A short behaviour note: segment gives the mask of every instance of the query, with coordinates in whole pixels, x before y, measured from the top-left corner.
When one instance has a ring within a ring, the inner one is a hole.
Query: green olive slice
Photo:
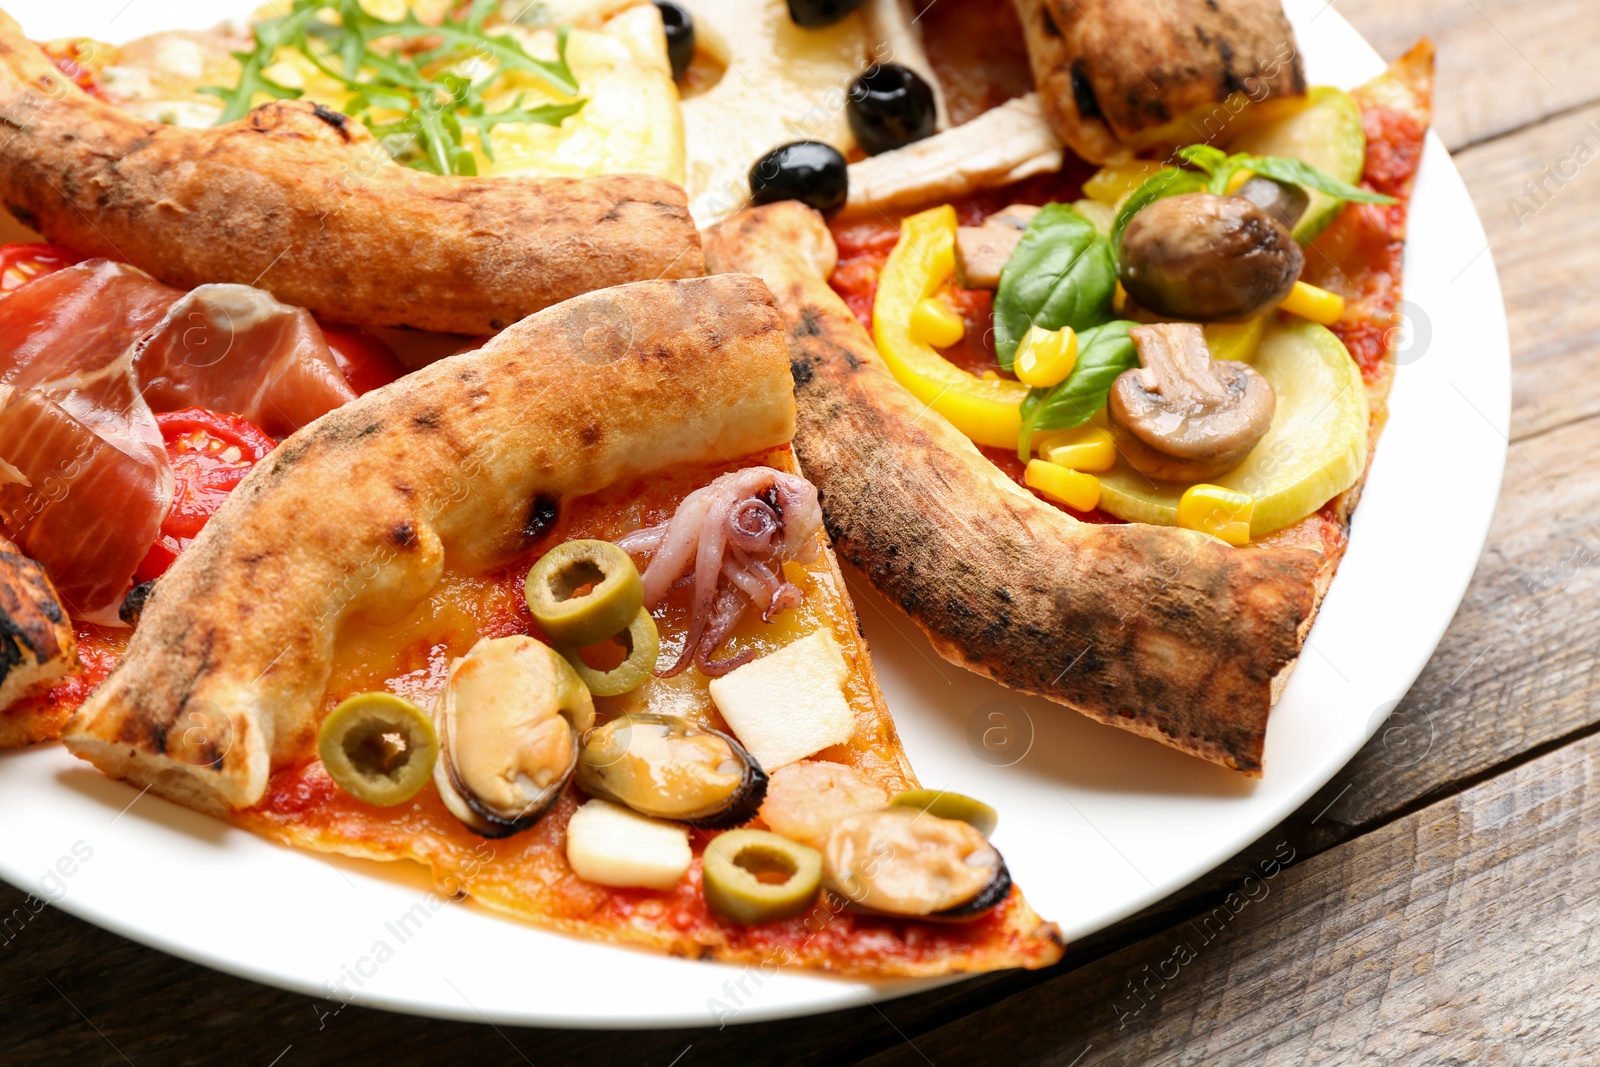
[[[628,554],[610,542],[595,540],[573,540],[559,545],[539,559],[530,570],[525,585],[525,599],[534,619],[554,646],[575,647],[598,643],[628,627],[643,605],[643,589],[640,574]]]
[[[621,664],[608,670],[600,670],[588,665],[575,649],[564,650],[564,654],[593,696],[606,697],[621,695],[636,689],[651,677],[655,669],[659,652],[659,633],[654,620],[648,611],[640,608],[626,627],[607,635],[623,647],[626,657]]]
[[[991,836],[998,823],[998,814],[994,808],[978,800],[953,792],[928,789],[914,789],[902,792],[891,798],[889,805],[921,809],[937,817],[964,822],[974,827],[986,838]]]
[[[703,890],[708,906],[716,913],[744,926],[787,920],[807,912],[817,900],[821,887],[823,855],[815,849],[767,831],[746,829],[721,833],[708,844],[703,855]]]
[[[338,787],[363,802],[378,806],[394,806],[410,800],[431,777],[438,754],[437,736],[431,718],[411,702],[388,692],[373,692],[354,695],[340,703],[321,724],[318,741],[319,757]]]

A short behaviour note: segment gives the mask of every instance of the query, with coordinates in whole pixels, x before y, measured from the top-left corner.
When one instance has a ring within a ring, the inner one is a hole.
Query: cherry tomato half
[[[80,262],[82,258],[62,247],[46,243],[13,243],[0,246],[0,297],[8,294],[30,281]]]
[[[166,571],[258,461],[272,451],[276,443],[259,428],[239,417],[199,408],[155,415],[164,439],[175,482],[173,501],[156,541],[135,574],[136,581],[143,582],[160,576]]]
[[[359,395],[387,384],[402,376],[407,371],[384,341],[357,327],[319,323],[327,343],[340,370],[353,390]]]

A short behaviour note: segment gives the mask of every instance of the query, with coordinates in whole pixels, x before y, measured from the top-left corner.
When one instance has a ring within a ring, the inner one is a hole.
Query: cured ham
[[[11,467],[0,490],[0,519],[25,553],[42,564],[73,614],[96,622],[117,623],[117,610],[135,569],[154,540],[173,496],[173,478],[155,418],[139,392],[133,369],[132,342],[152,326],[181,294],[128,267],[96,260],[37,278],[0,303],[0,457]]]
[[[280,439],[356,396],[315,320],[305,310],[280,303],[265,292],[241,285],[204,285],[186,295],[125,264],[96,259],[33,278],[0,301],[0,522],[27,555],[41,562],[74,616],[116,626],[121,602],[161,530],[174,498],[174,475],[155,413],[199,407],[238,415]]]
[[[197,407],[239,415],[274,437],[283,437],[357,396],[347,381],[315,320],[306,310],[281,303],[263,290],[236,284],[202,285],[175,302],[158,325],[139,342],[135,365],[145,400],[157,412]]]

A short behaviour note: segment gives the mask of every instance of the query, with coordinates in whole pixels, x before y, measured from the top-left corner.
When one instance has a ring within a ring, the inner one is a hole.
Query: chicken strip
[[[585,178],[463,178],[428,174],[395,164],[363,126],[344,115],[304,101],[269,102],[231,125],[195,130],[150,122],[94,99],[61,74],[9,16],[0,11],[0,202],[21,222],[81,254],[129,262],[176,288],[223,282],[255,285],[328,321],[478,335],[493,333],[534,312],[584,292],[639,279],[696,277],[704,273],[699,241],[681,187],[640,175]]]

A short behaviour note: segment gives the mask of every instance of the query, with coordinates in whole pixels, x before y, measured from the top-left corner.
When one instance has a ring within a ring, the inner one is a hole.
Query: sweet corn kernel
[[[1019,380],[1033,388],[1051,388],[1067,378],[1075,366],[1078,353],[1078,336],[1069,326],[1055,331],[1048,331],[1036,326],[1031,326],[1018,347],[1013,369]]]
[[[1102,427],[1087,424],[1076,428],[1039,435],[1036,439],[1037,454],[1048,462],[1077,471],[1101,472],[1111,469],[1115,462],[1116,454],[1114,440],[1110,432]]]
[[[936,348],[944,348],[956,344],[965,336],[965,321],[941,301],[935,298],[928,297],[920,300],[913,310],[910,326],[910,331],[914,339]]]
[[[1125,310],[1128,298],[1128,294],[1119,279],[1115,284],[1115,287],[1112,302],[1113,310],[1120,314]]]
[[[1281,309],[1327,326],[1336,323],[1344,313],[1345,299],[1338,294],[1312,286],[1302,281],[1297,281],[1290,293],[1279,305]]]
[[[1250,539],[1250,526],[1255,502],[1252,496],[1212,484],[1197,484],[1186,490],[1180,500],[1177,509],[1177,520],[1180,527],[1207,533],[1235,546],[1247,544]]]
[[[1247,169],[1241,168],[1232,175],[1229,180],[1226,191],[1230,195],[1234,193],[1254,175],[1254,172]]]
[[[1266,316],[1258,316],[1240,323],[1209,323],[1204,326],[1204,331],[1213,359],[1234,361],[1247,363],[1253,360],[1259,348],[1264,331]]]
[[[1121,200],[1162,169],[1162,163],[1146,161],[1135,161],[1127,163],[1110,165],[1103,167],[1083,183],[1084,194],[1091,199],[1113,207],[1118,206]]]
[[[1093,475],[1062,467],[1050,462],[1035,459],[1029,461],[1025,470],[1025,484],[1050,498],[1065,504],[1077,511],[1091,511],[1099,504],[1101,488],[1099,479]]]

